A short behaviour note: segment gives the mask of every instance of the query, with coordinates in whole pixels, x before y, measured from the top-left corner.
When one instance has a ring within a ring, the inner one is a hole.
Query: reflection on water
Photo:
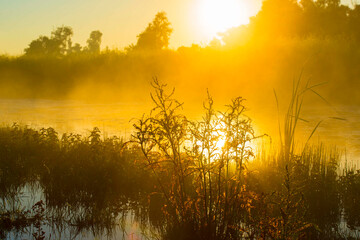
[[[146,227],[140,227],[141,223],[137,222],[139,211],[135,210],[136,206],[128,202],[123,204],[119,208],[118,203],[110,202],[106,204],[113,204],[110,206],[89,206],[92,204],[100,204],[98,203],[85,201],[78,203],[76,207],[72,206],[67,202],[62,202],[55,199],[49,199],[45,196],[42,188],[37,184],[27,184],[18,190],[17,194],[11,198],[3,198],[3,205],[6,201],[6,209],[13,212],[20,211],[30,219],[35,218],[34,207],[41,203],[42,211],[36,213],[41,217],[41,225],[36,226],[36,221],[30,220],[22,225],[24,228],[14,229],[5,235],[7,239],[32,239],[39,231],[43,231],[42,235],[47,239],[145,239]],[[117,199],[121,203],[123,199]]]
[[[360,108],[357,106],[338,106],[322,108],[316,107],[308,107],[304,110],[304,115],[309,122],[310,123],[303,123],[305,129],[310,133],[318,121],[322,121],[315,133],[313,141],[323,142],[327,145],[332,147],[336,146],[342,153],[342,160],[341,164],[344,168],[346,164],[350,165],[356,169],[360,168]]]
[[[52,127],[61,133],[68,132],[88,133],[92,128],[96,126],[110,135],[122,135],[126,132],[132,131],[129,122],[131,118],[140,116],[143,104],[137,103],[122,103],[100,104],[93,104],[76,101],[64,100],[52,100],[18,99],[0,99],[1,122],[9,124],[15,122],[37,128],[48,127]]]
[[[87,135],[94,126],[98,127],[105,136],[110,136],[115,135],[129,137],[133,129],[131,120],[140,117],[149,108],[142,103],[123,103],[119,102],[98,104],[67,100],[11,99],[0,99],[0,104],[1,122],[7,124],[11,124],[15,122],[39,129],[43,127],[52,127],[60,133],[70,132],[74,132]],[[359,158],[360,160],[360,110],[358,106],[312,106],[308,104],[303,111],[302,117],[306,120],[299,123],[301,131],[298,138],[306,139],[319,121],[322,121],[312,138],[313,142],[323,142],[329,146],[336,146],[342,152],[344,161],[340,164],[345,165],[345,159],[357,169],[360,165]],[[264,105],[258,108],[254,107],[247,113],[251,116],[255,115],[254,123],[263,126],[259,134],[266,133],[273,135],[277,135],[277,116],[269,111],[277,112],[274,105],[263,111],[266,106]],[[201,115],[195,107],[185,105],[185,109],[191,109],[189,115],[197,119]],[[257,116],[257,109],[265,112],[267,116]]]
[[[207,209],[201,199],[205,199],[200,187],[204,183],[198,180],[199,173],[203,175],[202,168],[196,167],[197,157],[191,157],[199,148],[195,148],[182,157],[186,157],[187,169],[189,173],[183,184],[189,192],[185,201],[181,202],[181,198],[168,198],[169,194],[177,193],[176,182],[180,174],[157,152],[148,152],[149,159],[145,160],[143,150],[136,144],[126,144],[118,137],[103,138],[97,127],[83,136],[75,134],[65,134],[59,138],[56,132],[51,128],[36,130],[16,125],[10,127],[0,127],[0,238],[71,239],[181,239],[189,239],[190,235],[197,239],[208,234],[207,229],[219,231],[225,218],[221,218],[224,209],[233,214],[227,221],[236,220],[232,226],[239,226],[245,230],[238,231],[230,230],[236,239],[243,239],[243,231],[250,232],[265,229],[263,234],[278,234],[281,228],[277,227],[285,221],[282,211],[284,204],[290,209],[295,208],[295,212],[289,210],[285,215],[295,219],[295,223],[287,223],[286,227],[292,224],[299,226],[308,222],[316,224],[317,228],[310,226],[306,233],[316,239],[323,239],[330,236],[341,240],[345,236],[359,237],[360,231],[360,199],[358,194],[360,183],[360,172],[349,171],[343,176],[337,174],[338,155],[336,151],[328,151],[321,146],[311,146],[300,159],[296,155],[291,162],[292,180],[283,180],[284,176],[289,176],[288,168],[283,166],[284,160],[276,155],[257,159],[246,164],[246,171],[242,168],[238,179],[227,176],[236,172],[229,161],[229,168],[214,176],[217,167],[223,168],[220,160],[205,166],[212,175],[212,183],[219,183],[215,189],[213,185],[205,190],[228,192],[237,198],[227,205],[226,194],[215,194],[219,200],[212,200],[212,207],[221,202],[225,204],[216,214],[220,219],[209,224],[203,222],[202,212]],[[305,206],[309,207],[306,216],[302,214]],[[262,232],[254,232],[255,236],[262,236]],[[213,237],[222,236],[221,232]],[[283,193],[284,186],[288,186]]]
[[[137,158],[136,149],[128,148],[123,151],[124,145],[121,139],[113,137],[101,140],[100,131],[96,128],[85,137],[74,134],[63,135],[60,140],[55,131],[50,128],[37,131],[29,128],[23,128],[15,125],[11,127],[4,127],[0,129],[0,238],[17,239],[21,238],[50,239],[102,239],[106,238],[117,239],[142,239],[142,233],[148,230],[137,225],[146,221],[144,208],[142,201],[146,201],[148,176],[146,171],[140,171],[135,160]]]

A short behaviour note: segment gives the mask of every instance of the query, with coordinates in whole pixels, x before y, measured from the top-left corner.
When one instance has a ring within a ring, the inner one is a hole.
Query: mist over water
[[[134,131],[133,126],[135,120],[139,118],[151,108],[149,101],[145,102],[113,102],[93,103],[80,100],[57,100],[35,99],[0,99],[0,111],[2,114],[2,125],[10,125],[16,123],[37,129],[51,127],[55,129],[60,135],[64,133],[78,133],[87,136],[94,127],[98,127],[103,137],[119,136],[129,140],[131,135]],[[360,111],[357,106],[345,105],[329,105],[324,103],[311,106],[305,106],[301,117],[305,120],[300,122],[299,130],[297,132],[299,146],[305,142],[318,122],[322,121],[312,138],[313,143],[322,143],[330,147],[337,147],[341,153],[343,161],[340,165],[344,166],[346,160],[356,168],[359,166],[360,152]],[[278,115],[274,99],[272,102],[262,104],[258,106],[247,101],[252,107],[247,110],[246,114],[252,119],[255,129],[259,135],[267,133],[274,141],[278,141],[277,136],[279,130],[278,121],[283,121],[283,113]],[[202,109],[202,102],[184,102],[183,111],[187,116],[193,120],[201,119]],[[226,105],[217,104],[220,108]],[[268,138],[263,140],[267,142]]]
[[[232,2],[213,1],[211,6],[206,0],[198,7],[205,12],[204,22],[210,32],[229,26],[236,26],[214,36],[208,42],[169,49],[173,28],[165,11],[159,11],[136,37],[136,41],[123,49],[102,47],[102,29],[91,31],[85,45],[73,42],[73,29],[69,26],[59,26],[31,41],[24,49],[24,54],[17,56],[0,55],[0,239],[32,238],[37,240],[52,239],[144,239],[185,240],[302,239],[358,239],[360,235],[360,100],[358,92],[360,85],[360,4],[344,5],[339,0],[264,0],[258,13],[239,27],[221,17],[213,23],[214,15],[239,17]]]

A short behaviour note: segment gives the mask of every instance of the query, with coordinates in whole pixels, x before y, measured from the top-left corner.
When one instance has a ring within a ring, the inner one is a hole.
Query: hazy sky
[[[121,49],[130,44],[136,42],[136,36],[146,28],[147,24],[151,22],[157,12],[162,10],[166,11],[174,29],[170,44],[174,48],[183,45],[188,46],[194,43],[207,43],[210,39],[212,34],[202,25],[200,17],[204,9],[208,12],[207,3],[222,2],[220,3],[238,1],[247,9],[242,13],[246,18],[255,14],[260,9],[262,0],[0,0],[0,53],[21,54],[30,42],[40,35],[48,35],[57,27],[62,25],[71,26],[74,31],[73,41],[85,45],[87,38],[92,30],[100,30],[103,34],[103,42],[102,47],[108,46],[112,48],[116,47]],[[220,14],[216,16],[216,12],[220,7],[215,5],[212,10],[215,17],[229,17]],[[244,21],[244,17],[235,21]]]
[[[177,47],[181,45],[190,45],[193,43],[199,43],[209,41],[209,34],[201,30],[201,24],[199,21],[199,14],[201,14],[201,9],[206,3],[206,1],[215,2],[238,1],[246,3],[248,15],[255,15],[261,5],[261,0],[0,0],[0,53],[21,54],[24,48],[29,44],[31,40],[35,39],[40,35],[50,35],[51,31],[57,27],[63,25],[71,26],[74,31],[73,41],[84,45],[89,35],[92,30],[100,30],[103,34],[103,42],[102,47],[108,46],[111,48],[115,47],[122,48],[130,44],[136,42],[136,36],[145,29],[148,23],[151,22],[157,12],[163,10],[167,12],[167,15],[174,29],[170,44],[171,47]]]

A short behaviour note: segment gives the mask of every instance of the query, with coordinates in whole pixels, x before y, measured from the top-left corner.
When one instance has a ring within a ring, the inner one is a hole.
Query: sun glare
[[[198,8],[198,20],[199,26],[201,31],[210,38],[215,37],[217,33],[226,31],[228,29],[243,24],[247,24],[249,21],[249,13],[247,5],[244,0],[200,0]]]
[[[218,154],[219,153],[221,153],[222,149],[224,146],[226,141],[224,136],[222,135],[221,134],[216,142],[216,146]]]

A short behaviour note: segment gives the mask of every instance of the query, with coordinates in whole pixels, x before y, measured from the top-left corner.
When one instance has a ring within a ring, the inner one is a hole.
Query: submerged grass
[[[123,226],[127,215],[131,210],[137,220],[147,226],[153,234],[149,238],[177,239],[355,239],[360,229],[360,198],[358,193],[360,189],[360,172],[347,169],[340,175],[339,166],[340,156],[338,150],[321,145],[311,145],[308,141],[302,149],[297,149],[295,135],[297,123],[301,118],[302,99],[304,92],[297,83],[284,123],[284,130],[280,132],[282,143],[271,151],[261,150],[254,152],[252,142],[259,137],[253,129],[251,120],[246,116],[245,100],[239,97],[234,99],[222,113],[215,110],[210,93],[204,105],[205,116],[199,121],[190,121],[181,112],[182,104],[175,99],[173,91],[168,92],[165,86],[155,79],[153,83],[154,92],[152,96],[155,106],[151,113],[136,122],[132,141],[125,142],[118,137],[104,138],[96,127],[88,136],[65,134],[60,137],[54,129],[50,128],[37,130],[17,125],[0,128],[0,157],[1,237],[5,237],[18,226],[25,229],[27,225],[40,226],[24,209],[18,207],[19,215],[13,214],[17,209],[9,209],[7,202],[19,200],[19,193],[25,186],[38,184],[43,191],[44,209],[41,222],[53,227],[73,229],[75,235],[88,230],[96,236],[112,233],[116,226]],[[36,236],[43,237],[40,229]],[[9,216],[16,220],[8,222]],[[308,84],[304,89],[312,89]]]
[[[19,219],[23,216],[28,216],[25,206],[18,204],[13,204],[17,208],[12,208],[10,203],[21,202],[21,193],[25,187],[39,185],[41,190],[48,217],[44,220],[50,226],[74,228],[76,233],[87,230],[95,234],[110,230],[119,224],[118,220],[125,217],[126,213],[130,211],[132,205],[144,200],[140,197],[143,192],[149,192],[152,186],[147,173],[134,161],[140,153],[135,146],[129,147],[118,137],[102,139],[99,131],[96,127],[86,138],[76,134],[65,134],[60,138],[53,128],[36,130],[14,124],[10,127],[1,127],[0,132],[0,158],[1,216],[3,223],[0,227],[3,234],[8,230],[13,228],[6,227],[8,216]],[[9,222],[16,225],[19,221]],[[34,221],[27,221],[31,225]]]
[[[154,83],[155,96],[154,100],[155,107],[148,117],[143,117],[135,127],[137,131],[135,137],[142,149],[146,163],[158,177],[163,172],[167,172],[170,177],[166,184],[160,179],[161,186],[158,191],[164,198],[165,206],[163,210],[167,228],[163,229],[163,238],[168,239],[305,239],[343,238],[346,227],[341,227],[343,209],[339,185],[342,181],[338,174],[339,154],[335,149],[326,150],[323,146],[310,146],[309,141],[320,123],[316,125],[302,149],[297,149],[295,135],[298,123],[301,119],[301,110],[305,92],[316,93],[313,86],[305,85],[304,89],[300,89],[300,79],[295,83],[284,124],[284,130],[280,132],[281,143],[277,149],[260,158],[255,157],[250,143],[258,137],[252,128],[251,120],[244,115],[245,108],[242,97],[234,99],[225,112],[217,113],[213,108],[213,101],[210,95],[204,105],[205,114],[202,121],[194,122],[188,120],[178,111],[181,106],[173,97],[173,91],[166,95],[166,85],[162,85],[155,78]],[[347,231],[347,237],[353,236]]]

